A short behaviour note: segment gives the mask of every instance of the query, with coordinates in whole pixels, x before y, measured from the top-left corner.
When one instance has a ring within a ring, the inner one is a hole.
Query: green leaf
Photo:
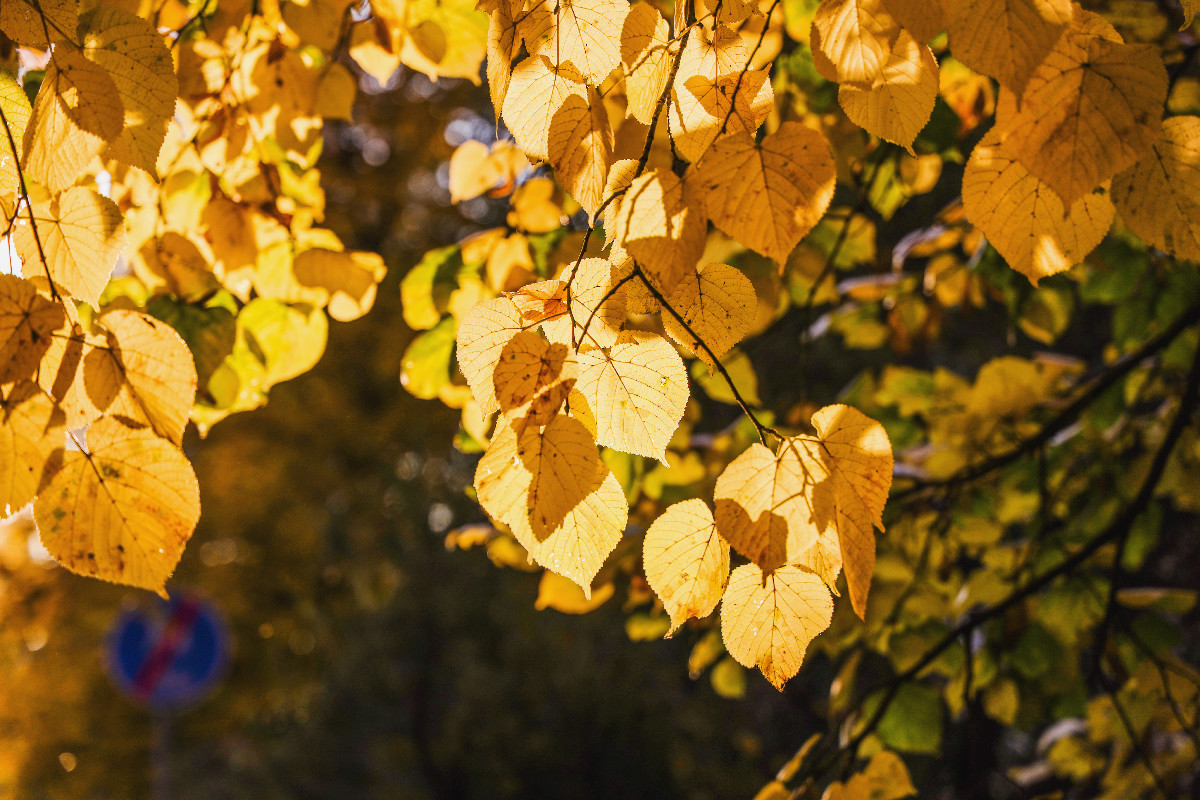
[[[416,397],[423,399],[436,398],[441,388],[450,382],[451,359],[454,353],[457,325],[453,318],[447,317],[430,330],[415,338],[406,349],[402,359],[400,381],[407,391]]]

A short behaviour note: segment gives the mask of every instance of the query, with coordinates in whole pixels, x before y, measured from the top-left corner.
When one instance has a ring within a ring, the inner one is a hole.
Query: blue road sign
[[[228,659],[228,636],[220,615],[212,605],[197,596],[179,593],[169,601],[160,602],[154,611],[135,609],[121,614],[110,632],[107,643],[107,661],[111,677],[121,690],[150,709],[163,711],[180,709],[203,699],[218,682]]]

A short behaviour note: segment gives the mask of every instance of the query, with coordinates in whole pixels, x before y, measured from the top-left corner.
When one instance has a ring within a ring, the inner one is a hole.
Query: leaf
[[[765,576],[755,564],[745,564],[734,570],[723,598],[721,613],[721,630],[729,654],[742,666],[759,668],[767,679],[779,690],[799,669],[809,644],[831,622],[833,606],[831,595],[818,577],[797,567],[783,567]]]
[[[0,198],[13,196],[20,192],[20,177],[17,166],[22,162],[24,136],[32,111],[28,98],[17,79],[5,67],[0,67],[0,112],[3,116],[3,123],[0,127]]]
[[[113,394],[120,392],[119,401],[108,407],[108,411],[148,423],[158,435],[180,445],[196,393],[197,377],[192,356],[183,340],[170,326],[146,314],[134,311],[113,310],[100,317],[99,322],[108,332],[110,355],[118,369],[116,375],[121,381],[119,388],[111,390]],[[110,390],[88,386],[89,390],[108,395]],[[88,364],[85,358],[85,382],[89,374]]]
[[[124,108],[125,128],[109,148],[112,157],[145,171],[152,177],[157,178],[156,162],[166,134],[167,124],[174,114],[178,88],[173,59],[161,36],[150,23],[134,14],[112,6],[101,6],[86,14],[80,21],[84,55],[107,70],[116,85]]]
[[[1197,13],[1200,13],[1200,0],[1181,0],[1181,6],[1183,13],[1183,22],[1179,30],[1184,31],[1190,27]]]
[[[705,617],[713,611],[720,600],[730,571],[729,546],[719,535],[707,504],[697,498],[670,505],[650,526],[643,541],[643,563],[647,581],[662,601],[671,619],[670,637],[687,619]]]
[[[813,27],[818,43],[815,47],[836,68],[836,80],[844,82],[871,82],[881,73],[892,51],[892,47],[901,30],[899,25],[887,10],[882,0],[822,0],[813,17]]]
[[[147,429],[131,429],[106,416],[92,425],[87,432],[88,452],[65,451],[61,468],[51,479],[34,502],[34,514],[43,545],[55,559],[72,572],[154,591],[165,597],[165,585],[198,521],[200,510],[198,485],[190,464],[179,450]]]
[[[902,27],[908,31],[920,44],[928,43],[946,28],[947,5],[941,0],[930,2],[926,0],[885,0],[886,9]]]
[[[747,335],[757,314],[757,301],[752,283],[739,269],[718,263],[705,265],[700,272],[687,275],[666,299],[671,308],[680,314],[691,329],[708,348],[699,347],[699,343],[669,311],[663,311],[662,320],[665,332],[711,367],[715,365],[708,351],[719,359]]]
[[[1149,45],[1129,45],[1085,31],[1068,30],[1031,77],[1022,99],[1020,111],[1001,124],[1012,152],[1029,172],[1056,193],[1067,207],[1117,173],[1136,163],[1158,140],[1167,87],[1167,74],[1156,48]]]
[[[543,321],[542,328],[550,340],[574,347],[582,346],[586,342],[597,347],[611,347],[615,342],[626,316],[623,298],[619,295],[610,293],[615,283],[611,263],[604,259],[590,258],[579,261],[572,284],[569,308],[560,315]],[[564,282],[564,302],[566,297]]]
[[[33,376],[41,360],[51,345],[51,334],[63,327],[66,320],[63,306],[42,296],[31,283],[12,275],[0,273],[0,385]]]
[[[407,0],[395,3],[401,10],[399,20],[391,15],[385,17],[392,32],[393,41],[400,45],[392,50],[398,50],[402,63],[436,80],[440,77],[465,78],[478,86],[480,67],[485,57],[488,25],[487,16],[475,9],[475,0]],[[393,3],[377,3],[372,6],[378,13],[379,7],[390,8]]]
[[[302,286],[319,288],[324,295],[321,301],[332,318],[339,321],[351,321],[364,315],[374,304],[377,286],[387,272],[382,258],[374,253],[359,251],[348,252],[317,248],[311,248],[296,255],[292,268],[296,279]]]
[[[77,53],[66,50],[51,60],[34,104],[32,118],[25,132],[23,165],[27,173],[52,192],[57,192],[75,183],[91,162],[109,142],[119,136],[123,126],[123,113],[115,84],[106,71]]]
[[[682,360],[671,344],[659,335],[643,331],[624,331],[608,351],[590,350],[580,354],[578,388],[587,400],[597,422],[597,442],[623,452],[655,458],[665,463],[666,447],[682,418],[689,394],[687,375]]]
[[[902,759],[893,752],[883,750],[874,754],[864,771],[853,776],[844,784],[837,782],[832,783],[822,800],[897,800],[917,794],[909,773]]]
[[[493,380],[493,375],[504,348],[514,335],[528,327],[513,301],[505,296],[474,306],[459,324],[456,338],[458,364],[484,417],[499,410]]]
[[[670,132],[675,148],[686,160],[696,162],[720,136],[743,133],[754,134],[773,108],[774,98],[768,70],[748,70],[750,54],[738,35],[725,26],[718,26],[709,41],[703,28],[694,29],[686,42],[671,92],[671,104],[668,110]]]
[[[62,449],[65,439],[65,416],[52,400],[34,382],[22,381],[0,389],[0,398],[0,511],[5,517],[26,505],[37,494],[47,468],[52,472],[56,464],[49,464],[55,451]]]
[[[290,305],[266,298],[255,298],[241,310],[237,317],[238,331],[237,349],[250,352],[265,369],[265,378],[268,386],[291,379],[309,370],[317,363],[325,349],[328,327],[327,317],[320,310]]]
[[[503,106],[503,119],[520,147],[531,159],[550,161],[551,137],[554,133],[564,141],[569,136],[562,123],[556,129],[552,123],[556,114],[564,105],[569,97],[575,97],[586,106],[592,97],[582,75],[568,64],[557,68],[544,56],[534,55],[523,60],[514,68]]]
[[[865,608],[875,561],[875,539],[873,526],[883,530],[882,513],[892,481],[893,459],[891,445],[883,426],[856,409],[845,405],[834,405],[823,408],[813,415],[812,422],[819,438],[829,476],[827,490],[832,492],[835,511],[835,523],[852,604],[859,617],[865,619]]]
[[[601,589],[593,593],[590,598],[585,597],[583,591],[576,583],[547,569],[542,575],[538,587],[538,594],[534,607],[539,610],[550,608],[566,614],[586,614],[602,605],[613,596],[615,589],[612,583],[605,583]]]
[[[489,25],[486,43],[486,63],[487,81],[493,109],[498,113],[504,106],[512,74],[512,62],[518,55],[524,43],[518,34],[514,15],[520,15],[523,5],[522,0],[500,0],[490,14]]]
[[[962,195],[964,208],[970,221],[979,228],[1010,266],[1025,275],[1035,284],[1043,277],[1061,272],[1080,262],[1103,238],[1112,223],[1114,210],[1111,200],[1104,193],[1090,193],[1074,202],[1066,213],[1059,197],[1052,189],[1027,171],[993,128],[975,147],[964,171]]]
[[[660,292],[668,293],[694,268],[704,250],[706,229],[701,206],[692,188],[667,169],[655,168],[647,171],[633,181],[621,201],[614,225],[614,240],[640,264]]]
[[[591,216],[595,214],[603,200],[609,166],[612,160],[613,134],[602,97],[596,89],[590,87],[584,97],[574,93],[567,96],[551,117],[548,139],[548,160],[554,168],[559,181]]]
[[[1070,24],[1072,13],[1070,0],[962,0],[949,4],[948,34],[952,51],[957,58],[972,69],[994,77],[1004,86],[1020,95],[1033,74]]]
[[[35,203],[33,211],[36,234],[24,213],[17,221],[14,242],[22,260],[23,273],[28,277],[49,274],[56,284],[75,297],[95,307],[116,260],[126,244],[122,213],[112,201],[87,187],[71,187],[47,202]]]
[[[583,75],[592,86],[599,87],[621,61],[620,46],[622,27],[629,10],[629,3],[624,0],[558,0],[550,13],[537,16],[537,24],[523,33],[526,44],[532,54],[546,57],[553,66],[568,62]]]
[[[833,195],[836,172],[829,146],[822,134],[799,123],[785,121],[776,132],[767,136],[758,144],[746,133],[720,140],[693,169],[701,190],[707,214],[716,226],[745,245],[783,265],[791,251],[823,215]]]
[[[734,549],[751,560],[767,573],[794,562],[813,547],[825,522],[832,518],[829,492],[818,492],[818,485],[828,478],[824,465],[807,447],[789,439],[781,443],[778,455],[756,442],[728,465],[718,478],[714,491],[717,530]]]
[[[41,48],[49,43],[74,41],[78,24],[78,0],[6,0],[0,7],[0,28],[9,38],[23,46]]]
[[[542,426],[548,424],[557,413],[575,382],[575,362],[564,344],[552,344],[533,331],[527,330],[516,334],[504,347],[494,373],[495,393],[501,410],[507,417],[522,416],[526,425]]]
[[[929,120],[938,94],[938,66],[931,50],[902,29],[882,64],[881,71],[868,83],[843,82],[839,89],[839,102],[851,121],[880,138],[901,145],[913,153],[911,145]]]
[[[670,75],[669,29],[666,21],[658,9],[648,3],[638,3],[632,7],[625,19],[621,33],[621,58],[624,69],[626,90],[628,101],[628,114],[644,124],[649,125],[658,101],[665,89]]]
[[[1114,178],[1111,193],[1115,206],[1130,229],[1149,244],[1182,259],[1200,262],[1200,118],[1193,116],[1171,117],[1164,121],[1161,134],[1153,149],[1133,166]]]

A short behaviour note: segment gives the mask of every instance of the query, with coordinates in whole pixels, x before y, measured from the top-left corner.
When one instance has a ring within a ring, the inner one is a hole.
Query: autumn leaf
[[[124,247],[125,235],[122,214],[112,201],[91,189],[72,186],[48,201],[34,204],[33,215],[36,231],[24,215],[18,219],[14,239],[26,277],[48,274],[60,286],[73,296],[95,307],[118,256]]]
[[[870,82],[881,74],[892,50],[892,45],[902,29],[887,10],[884,0],[822,0],[813,17],[813,28],[820,52],[836,70],[836,80],[844,82]]]
[[[661,314],[665,332],[711,367],[715,366],[710,353],[718,360],[748,334],[757,312],[757,304],[753,284],[740,270],[724,264],[713,263],[704,266],[701,271],[687,275],[667,298],[668,305],[678,313],[687,324],[687,329],[669,311]],[[689,334],[688,327],[698,339]]]
[[[615,344],[607,350],[595,349],[580,353],[578,387],[595,415],[597,426],[596,442],[625,452],[666,461],[666,447],[682,417],[689,394],[686,369],[674,347],[660,335],[643,331],[626,331],[619,335]]]
[[[33,47],[41,47],[49,43],[75,41],[78,22],[78,3],[74,0],[5,0],[0,10],[0,29],[12,40]]]
[[[460,321],[457,333],[457,358],[459,367],[484,415],[496,412],[500,407],[495,395],[493,376],[503,349],[511,338],[528,326],[512,300],[506,297],[500,297],[485,303],[477,305]]]
[[[526,425],[542,426],[548,424],[557,413],[575,382],[575,362],[567,347],[561,344],[552,344],[534,331],[528,330],[516,334],[503,348],[493,379],[498,404],[506,416],[522,416]]]
[[[840,104],[851,121],[880,138],[900,145],[912,152],[911,145],[930,118],[938,93],[938,66],[931,50],[907,32],[902,30],[882,63],[880,72],[869,81],[841,83],[838,96]]]
[[[973,69],[996,78],[1001,85],[1021,95],[1033,74],[1070,24],[1072,13],[1070,0],[963,0],[950,4],[948,30],[951,49],[958,59]]]
[[[5,67],[0,67],[0,114],[2,114],[3,128],[0,132],[0,198],[15,196],[20,190],[19,164],[22,163],[24,134],[32,113],[28,98],[20,85],[12,74]]]
[[[14,382],[34,375],[41,360],[51,345],[51,334],[64,326],[65,312],[62,304],[54,302],[43,296],[28,282],[11,275],[0,274],[0,384]]]
[[[757,145],[747,133],[720,140],[693,169],[696,181],[701,185],[707,216],[721,229],[742,243],[782,265],[796,245],[822,217],[833,195],[836,173],[828,144],[822,134],[799,123],[787,122]]]
[[[55,452],[63,447],[66,434],[64,415],[51,398],[44,394],[36,384],[30,381],[21,381],[0,388],[0,512],[7,516],[27,504],[38,492],[47,468],[51,471],[57,466],[49,463]]]
[[[1024,274],[1035,284],[1043,277],[1064,271],[1080,261],[1099,243],[1111,225],[1114,214],[1112,202],[1105,193],[1090,193],[1076,200],[1066,212],[1057,192],[1026,170],[997,131],[992,130],[976,146],[964,171],[962,197],[967,216],[985,235],[1010,266]]]
[[[542,329],[550,340],[575,348],[588,344],[598,347],[612,347],[625,320],[625,308],[622,298],[611,291],[616,282],[610,262],[599,258],[581,259],[575,270],[568,300],[566,283],[562,281],[564,306],[563,312],[542,322]],[[570,279],[571,267],[564,275]]]
[[[832,492],[836,527],[852,605],[859,617],[865,619],[866,602],[875,563],[875,527],[883,530],[882,513],[892,481],[893,459],[890,441],[882,425],[856,409],[842,404],[824,407],[812,416],[812,423],[817,432],[829,478],[822,490]]]
[[[721,628],[727,651],[736,661],[746,667],[757,667],[778,690],[798,672],[809,643],[830,624],[833,607],[831,595],[819,577],[796,567],[783,567],[766,575],[754,564],[744,564],[733,571],[722,601]]]
[[[631,8],[624,21],[621,36],[621,59],[625,74],[628,114],[646,125],[650,124],[659,99],[666,88],[670,73],[669,31],[667,23],[658,9],[648,3],[638,3]]]
[[[1148,243],[1181,259],[1200,262],[1200,118],[1192,116],[1171,117],[1164,121],[1160,137],[1148,154],[1113,180],[1111,196],[1122,218],[1132,231]]]
[[[658,168],[648,170],[632,182],[622,200],[614,225],[614,240],[641,266],[660,292],[670,292],[696,264],[703,252],[706,225],[698,198],[692,188],[668,170]]]
[[[498,113],[504,106],[512,73],[512,63],[522,49],[523,41],[519,35],[514,17],[521,14],[523,3],[519,0],[498,0],[490,10],[488,31],[486,42],[486,69],[488,86],[493,108]]]
[[[710,510],[703,500],[692,499],[671,505],[649,526],[643,544],[643,560],[647,581],[662,601],[671,619],[670,637],[688,619],[705,617],[713,611],[720,600],[729,576],[729,546],[718,533]]]
[[[551,123],[559,109],[563,107],[569,97],[575,97],[586,106],[592,96],[582,74],[569,65],[556,66],[544,56],[534,55],[523,59],[513,70],[509,87],[503,106],[503,119],[520,147],[530,158],[542,161],[550,161],[551,140],[553,135],[565,138],[564,125],[554,128]]]
[[[583,75],[592,86],[599,87],[621,61],[620,50],[622,27],[629,10],[629,3],[624,0],[558,0],[550,12],[536,16],[537,24],[522,33],[531,54],[545,56],[551,64],[560,66],[567,61]]]
[[[942,0],[885,0],[886,11],[920,43],[925,44],[942,32],[946,25],[947,3]]]
[[[374,304],[378,284],[387,272],[382,257],[374,253],[359,251],[348,252],[317,248],[311,248],[296,255],[292,267],[297,281],[302,285],[320,290],[319,304],[324,305],[331,318],[340,321],[352,321],[367,313]]]
[[[193,469],[179,450],[147,429],[131,429],[114,419],[105,416],[87,430],[87,451],[67,450],[62,457],[62,465],[39,494],[34,504],[35,517],[43,545],[64,567],[76,573],[151,590],[165,596],[165,583],[172,573],[200,516],[199,493]]]

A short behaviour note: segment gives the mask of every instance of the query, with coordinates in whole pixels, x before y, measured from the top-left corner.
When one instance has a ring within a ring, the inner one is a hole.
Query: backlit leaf
[[[568,62],[584,75],[592,86],[599,87],[620,62],[620,47],[622,28],[626,16],[629,12],[629,3],[624,0],[559,0],[552,5],[550,13],[535,16],[537,22],[533,28],[524,32],[526,45],[533,54],[545,56],[551,63],[557,65]]]
[[[624,22],[621,38],[621,57],[626,76],[626,91],[628,99],[628,113],[643,124],[649,124],[658,100],[665,89],[670,72],[669,33],[667,22],[656,8],[648,3],[639,3],[630,10]]]
[[[627,331],[620,334],[615,344],[607,350],[590,350],[580,354],[578,388],[586,398],[597,422],[597,442],[624,452],[655,458],[665,463],[665,449],[683,415],[689,393],[686,371],[681,358],[670,343],[659,335],[642,331]]]
[[[532,159],[549,161],[552,135],[564,139],[568,137],[567,123],[562,123],[556,130],[552,125],[555,115],[571,96],[587,106],[592,96],[582,75],[569,65],[556,68],[545,56],[534,55],[523,60],[514,68],[503,106],[503,119],[523,151]]]
[[[1072,17],[1070,0],[960,0],[949,5],[950,15],[948,29],[951,48],[958,59],[973,69],[996,78],[1004,86],[1019,94],[1023,92],[1029,79],[1069,25]]]
[[[177,448],[147,429],[131,429],[106,416],[87,429],[87,452],[65,451],[62,466],[35,500],[34,512],[42,543],[54,558],[72,572],[155,591],[165,596],[165,585],[198,521],[200,510],[198,485],[190,464]]]
[[[708,616],[719,602],[729,575],[729,546],[719,535],[707,504],[697,498],[669,506],[649,527],[643,542],[643,562],[647,580],[662,601],[671,619],[670,637],[687,619]]]
[[[53,470],[56,465],[48,465],[55,451],[63,447],[65,440],[65,417],[55,404],[34,382],[23,381],[0,388],[0,514],[6,516],[27,504],[37,493],[47,467]]]
[[[765,576],[755,564],[746,564],[733,571],[722,602],[721,628],[727,651],[737,662],[747,667],[757,667],[778,690],[797,673],[810,642],[830,624],[833,608],[832,597],[820,578],[797,567],[783,567]]]
[[[673,315],[665,310],[662,315],[663,326],[667,333],[707,364],[714,366],[708,350],[719,360],[748,333],[757,313],[757,302],[753,285],[740,270],[721,263],[713,263],[705,266],[700,272],[687,275],[667,298],[668,304],[683,317],[691,331],[707,346],[707,350],[694,339]]]
[[[51,334],[63,327],[65,320],[64,307],[39,294],[31,283],[12,275],[0,274],[0,385],[33,376],[41,360],[51,345]]]
[[[707,214],[717,227],[747,246],[783,265],[796,245],[812,228],[824,213],[833,195],[836,172],[829,146],[822,134],[799,123],[787,122],[757,145],[747,133],[720,140],[694,168],[695,177],[702,187]]]
[[[506,297],[500,297],[473,307],[459,324],[457,332],[457,356],[459,367],[484,415],[492,414],[499,409],[494,390],[493,375],[504,347],[513,336],[528,326],[512,300]]]
[[[938,95],[938,66],[931,50],[902,29],[882,64],[881,71],[869,82],[843,82],[839,89],[839,101],[851,121],[878,137],[911,149],[912,143],[928,121]]]
[[[20,189],[18,166],[22,160],[24,136],[32,111],[28,98],[15,77],[5,67],[0,67],[0,111],[3,115],[3,122],[0,126],[0,197],[12,196],[18,193]]]
[[[882,0],[822,0],[813,18],[813,28],[819,38],[818,49],[836,69],[836,77],[838,81],[869,82],[881,73],[901,29],[896,21],[887,10]]]
[[[1151,245],[1183,259],[1200,262],[1200,118],[1192,116],[1170,118],[1164,121],[1161,134],[1153,149],[1132,167],[1114,178],[1111,193],[1117,209],[1131,230]]]
[[[575,382],[575,362],[564,344],[552,344],[532,330],[526,330],[515,335],[504,347],[494,373],[494,381],[497,401],[505,416],[522,413],[526,425],[546,425],[552,420]]]
[[[542,322],[542,328],[550,340],[578,348],[585,343],[598,347],[610,347],[615,343],[621,326],[625,319],[625,309],[621,296],[610,293],[615,281],[610,263],[606,259],[591,258],[580,261],[572,283],[569,308],[559,316]],[[564,278],[569,275],[569,269],[564,274]],[[566,296],[564,284],[564,301]]]
[[[699,201],[691,187],[666,169],[656,168],[647,171],[634,180],[621,201],[614,225],[614,240],[639,263],[660,292],[670,292],[696,264],[703,252],[705,241],[706,226]]]
[[[265,377],[269,384],[275,384],[295,377],[311,369],[317,362],[324,351],[328,328],[327,316],[320,310],[290,305],[266,298],[256,298],[244,307],[237,317],[239,348],[248,350],[265,368]]]
[[[27,46],[40,47],[49,43],[75,41],[78,22],[78,0],[6,0],[0,7],[0,28],[13,40]]]

